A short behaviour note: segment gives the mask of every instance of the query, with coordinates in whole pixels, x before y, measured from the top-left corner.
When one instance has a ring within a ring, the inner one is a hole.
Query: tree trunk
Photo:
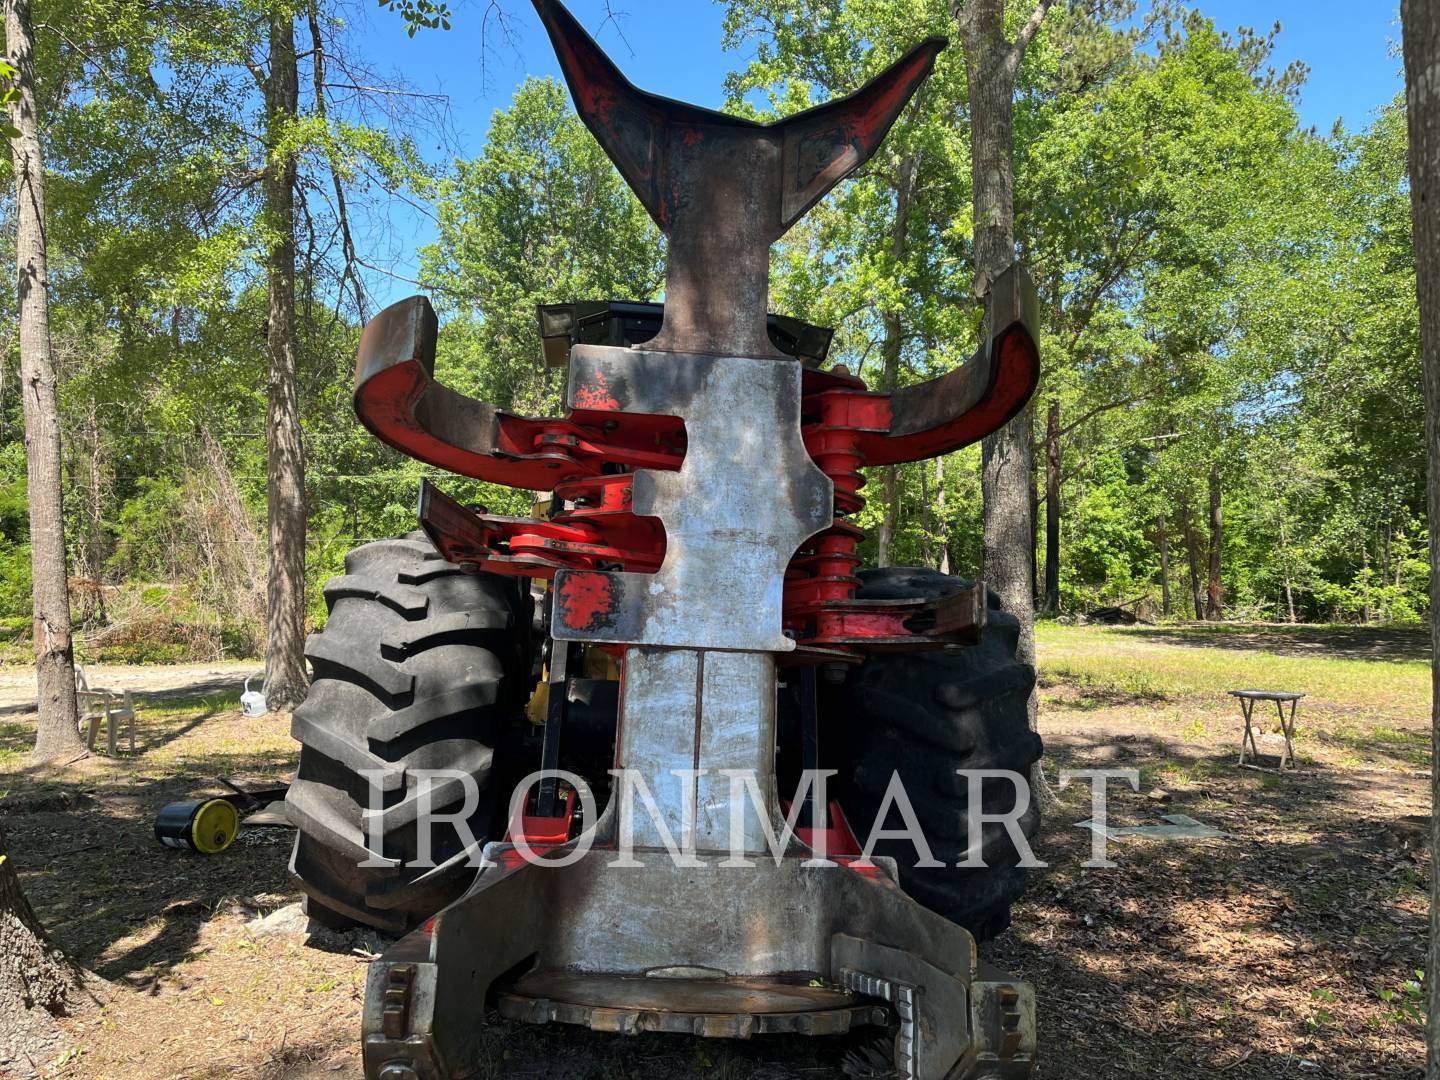
[[[1027,547],[1030,561],[1029,572],[1029,580],[1033,589],[1040,580],[1039,571],[1039,539],[1038,534],[1039,512],[1039,496],[1036,471],[1033,467],[1036,455],[1037,446],[1032,438],[1030,453],[1032,468],[1028,485],[1028,520],[1031,530]],[[1033,611],[1039,601],[1039,594],[1032,594],[1031,605]]]
[[[1367,538],[1362,545],[1362,594],[1363,598],[1362,613],[1362,623],[1369,625],[1373,619],[1371,596],[1370,558]]]
[[[22,891],[3,829],[0,825],[0,1059],[23,1060],[27,1056],[38,1061],[52,1060],[67,1041],[53,1020],[65,1010],[78,983],[77,974],[58,951],[48,944],[41,926]]]
[[[90,444],[89,467],[89,491],[87,555],[95,605],[94,617],[99,626],[104,626],[108,621],[104,588],[104,568],[106,560],[104,522],[104,492],[101,475],[103,468],[103,437],[99,426],[97,405],[92,398],[87,421],[87,438]]]
[[[1172,606],[1170,587],[1170,561],[1169,538],[1166,517],[1162,512],[1157,518],[1157,537],[1160,559],[1160,580],[1162,595],[1162,617],[1167,619],[1171,616]]]
[[[9,107],[9,124],[20,132],[10,143],[16,184],[18,332],[27,465],[38,705],[37,737],[33,756],[36,761],[68,761],[86,755],[78,730],[63,512],[61,446],[56,377],[49,330],[45,198],[45,181],[38,127],[33,64],[33,31],[29,0],[6,0],[5,22],[8,62],[16,69],[15,86],[19,96]]]
[[[893,564],[893,546],[898,523],[898,475],[896,465],[882,467],[882,496],[883,514],[877,536],[877,557],[876,562],[878,567],[887,567]]]
[[[947,501],[945,485],[944,455],[935,458],[936,482],[936,512],[939,547],[939,557],[938,568],[941,573],[950,574],[949,535],[946,514]]]
[[[1210,621],[1219,621],[1223,615],[1222,562],[1223,524],[1221,483],[1218,469],[1212,469],[1209,478],[1209,540],[1207,594],[1205,610],[1205,618]]]
[[[919,464],[921,524],[923,543],[923,557],[927,566],[931,564],[934,558],[933,547],[933,536],[932,509],[930,501],[928,471],[928,463],[922,460]]]
[[[987,294],[991,282],[1015,261],[1013,179],[1013,112],[1015,79],[1025,49],[1050,6],[1050,0],[1041,0],[1012,43],[1005,37],[1005,0],[955,0],[952,10],[958,22],[965,57],[972,150],[973,219],[977,295]],[[1021,624],[1017,655],[1022,662],[1034,665],[1034,537],[1030,493],[1033,481],[1032,405],[1028,404],[1016,418],[982,443],[983,573],[986,583]],[[1037,702],[1032,692],[1029,707],[1033,727]]]
[[[1060,533],[1061,512],[1060,491],[1060,403],[1053,398],[1048,405],[1045,444],[1046,478],[1046,521],[1044,611],[1055,613],[1059,607]]]
[[[1430,619],[1432,642],[1432,761],[1440,762],[1440,12],[1432,0],[1402,0],[1403,48],[1407,87],[1410,186],[1426,404],[1426,440],[1429,464],[1428,500],[1430,521],[1429,546],[1431,569]],[[1431,920],[1427,974],[1427,1080],[1440,1080],[1440,873],[1431,872]],[[1432,768],[1432,868],[1440,854],[1440,769]]]
[[[284,149],[298,109],[298,79],[292,11],[281,4],[269,15],[270,69],[265,87],[267,114],[266,144],[270,149],[263,184],[265,219],[271,243],[266,257],[268,276],[268,505],[269,555],[265,692],[272,709],[290,709],[304,699],[308,684],[303,654],[305,598],[305,528],[304,460],[298,404],[295,298],[295,192],[298,166],[293,150]]]
[[[1183,538],[1186,546],[1188,567],[1190,597],[1195,619],[1199,621],[1204,619],[1205,607],[1200,585],[1199,556],[1199,543],[1194,529],[1188,498],[1183,498],[1181,504],[1180,512]]]
[[[1289,623],[1293,624],[1297,622],[1292,581],[1292,574],[1289,549],[1288,531],[1284,509],[1282,505],[1280,524],[1280,535],[1283,571],[1283,589]]]
[[[918,161],[912,153],[901,160],[897,179],[895,213],[891,228],[891,256],[897,271],[907,251],[908,235],[908,221]],[[883,489],[884,511],[877,539],[877,566],[884,567],[892,565],[894,540],[898,528],[899,510],[899,487],[897,465],[883,468]],[[882,346],[883,367],[880,390],[889,393],[897,389],[903,344],[903,327],[898,312],[885,312],[882,316],[885,336]]]

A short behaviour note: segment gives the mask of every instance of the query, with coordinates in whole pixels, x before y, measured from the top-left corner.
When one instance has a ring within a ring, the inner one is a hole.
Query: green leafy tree
[[[651,300],[663,285],[663,239],[607,157],[571,109],[566,90],[552,79],[529,79],[519,87],[510,107],[494,114],[487,146],[475,160],[460,161],[429,190],[437,205],[438,241],[421,250],[421,275],[446,319],[438,360],[458,390],[526,414],[548,414],[560,408],[561,372],[544,367],[536,318],[537,304],[600,299]]]

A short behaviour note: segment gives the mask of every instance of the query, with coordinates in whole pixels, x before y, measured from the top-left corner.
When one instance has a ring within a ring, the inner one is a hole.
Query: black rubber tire
[[[512,578],[468,573],[442,559],[422,533],[359,547],[346,557],[346,574],[324,586],[329,618],[324,631],[310,636],[305,649],[315,677],[307,698],[294,712],[292,732],[302,746],[297,776],[286,798],[288,814],[298,830],[289,871],[304,892],[307,915],[327,926],[367,925],[391,933],[405,933],[456,898],[475,878],[457,828],[438,824],[432,831],[433,870],[407,865],[416,860],[418,792],[411,769],[461,769],[478,783],[483,797],[467,824],[481,844],[502,819],[495,749],[522,707],[530,659],[530,601]],[[383,856],[395,865],[366,868],[366,818],[371,796],[366,770],[384,771]],[[436,814],[463,807],[463,779],[436,783],[430,804]]]
[[[894,773],[898,773],[936,859],[947,864],[940,868],[920,868],[915,847],[907,840],[879,840],[873,853],[896,858],[903,888],[918,902],[968,929],[977,940],[989,939],[1009,927],[1011,905],[1023,892],[1028,874],[1007,831],[1001,824],[985,824],[982,833],[985,868],[957,869],[954,864],[966,857],[970,811],[967,782],[957,769],[1005,770],[1028,778],[1043,749],[1040,738],[1028,728],[1027,700],[1035,684],[1034,668],[1017,660],[1018,621],[998,608],[993,597],[981,643],[960,651],[872,655],[839,686],[824,687],[821,715],[828,731],[839,718],[845,750],[842,804],[863,845]],[[877,599],[948,595],[968,583],[926,568],[894,567],[861,572],[860,598]],[[1009,779],[984,779],[981,799],[987,814],[1006,813],[1016,806],[1016,787]],[[1036,799],[1019,822],[1027,838],[1035,836],[1040,818]],[[904,828],[899,814],[892,809],[885,827]]]

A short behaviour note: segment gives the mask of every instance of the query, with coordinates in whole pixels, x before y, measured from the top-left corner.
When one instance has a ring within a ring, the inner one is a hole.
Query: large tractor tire
[[[947,865],[937,868],[919,867],[916,849],[907,839],[881,839],[873,852],[896,859],[903,887],[917,901],[969,930],[979,941],[994,937],[1009,926],[1011,905],[1023,891],[1028,871],[1017,865],[1021,858],[1003,824],[985,824],[982,832],[984,868],[957,869],[955,864],[967,857],[970,813],[967,779],[956,770],[1004,770],[1027,778],[1042,752],[1041,740],[1028,726],[1027,701],[1035,682],[1034,668],[1017,660],[1018,621],[992,601],[981,643],[959,651],[871,655],[841,686],[828,688],[823,714],[841,721],[849,781],[843,805],[862,843],[873,826],[893,774],[899,775],[936,859]],[[860,599],[946,596],[969,583],[925,568],[895,567],[861,572]],[[1013,811],[1017,801],[1014,782],[996,778],[982,781],[981,800],[988,815]],[[1033,837],[1040,822],[1036,799],[1019,821],[1026,837]],[[902,817],[891,809],[885,827],[903,829]]]
[[[463,811],[467,776],[481,792],[479,803],[465,821],[482,845],[504,821],[496,750],[520,714],[530,665],[530,601],[513,579],[464,572],[442,559],[422,533],[359,547],[346,557],[346,574],[325,585],[328,625],[305,644],[314,679],[308,697],[293,715],[293,735],[302,745],[297,777],[286,799],[289,817],[299,830],[289,870],[304,892],[309,917],[327,926],[365,925],[402,934],[451,902],[472,882],[476,871],[458,828],[438,823],[431,831],[433,869],[415,867],[420,790],[413,770],[454,770],[457,775],[432,782],[429,795],[433,815]],[[383,788],[382,818],[375,833],[370,816],[372,779]],[[365,843],[371,834],[380,836],[385,866],[361,866],[376,859]]]

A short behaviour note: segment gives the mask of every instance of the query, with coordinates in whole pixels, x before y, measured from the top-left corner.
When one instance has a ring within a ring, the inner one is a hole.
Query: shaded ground
[[[1421,833],[1404,818],[1429,813],[1428,669],[1413,643],[1390,650],[1387,633],[1344,632],[1330,651],[1321,635],[1258,628],[1244,647],[1245,631],[1049,627],[1040,633],[1048,771],[1089,766],[1139,769],[1141,794],[1112,785],[1112,817],[1118,824],[1157,824],[1161,813],[1183,812],[1234,835],[1200,842],[1118,841],[1110,845],[1111,869],[1084,869],[1091,836],[1072,824],[1090,815],[1090,791],[1083,781],[1064,790],[1036,851],[1051,867],[1036,874],[1011,931],[988,951],[1038,985],[1044,1077],[1087,1080],[1117,1077],[1420,1077],[1422,1030],[1404,1009],[1404,985],[1423,961],[1429,865]],[[0,715],[0,791],[9,790],[11,851],[33,904],[61,946],[117,986],[107,1007],[65,1021],[79,1051],[60,1063],[38,1063],[44,1075],[101,1079],[360,1077],[357,1029],[369,942],[360,936],[310,948],[293,938],[254,936],[246,923],[297,898],[283,874],[289,836],[255,832],[221,858],[203,859],[159,848],[149,832],[154,811],[168,800],[221,792],[218,777],[261,782],[285,776],[295,753],[283,719],[243,720],[237,710],[238,679],[211,664],[194,670],[184,697],[141,701],[141,751],[135,758],[93,759],[52,777],[23,766],[30,718]],[[661,1035],[633,1039],[496,1023],[490,1077],[837,1077],[844,1045],[787,1038],[732,1044]],[[1261,681],[1308,692],[1299,714],[1300,773],[1284,776],[1238,769],[1239,713],[1223,689]],[[167,680],[175,668],[114,673]],[[34,802],[35,793],[54,789],[71,799]]]

